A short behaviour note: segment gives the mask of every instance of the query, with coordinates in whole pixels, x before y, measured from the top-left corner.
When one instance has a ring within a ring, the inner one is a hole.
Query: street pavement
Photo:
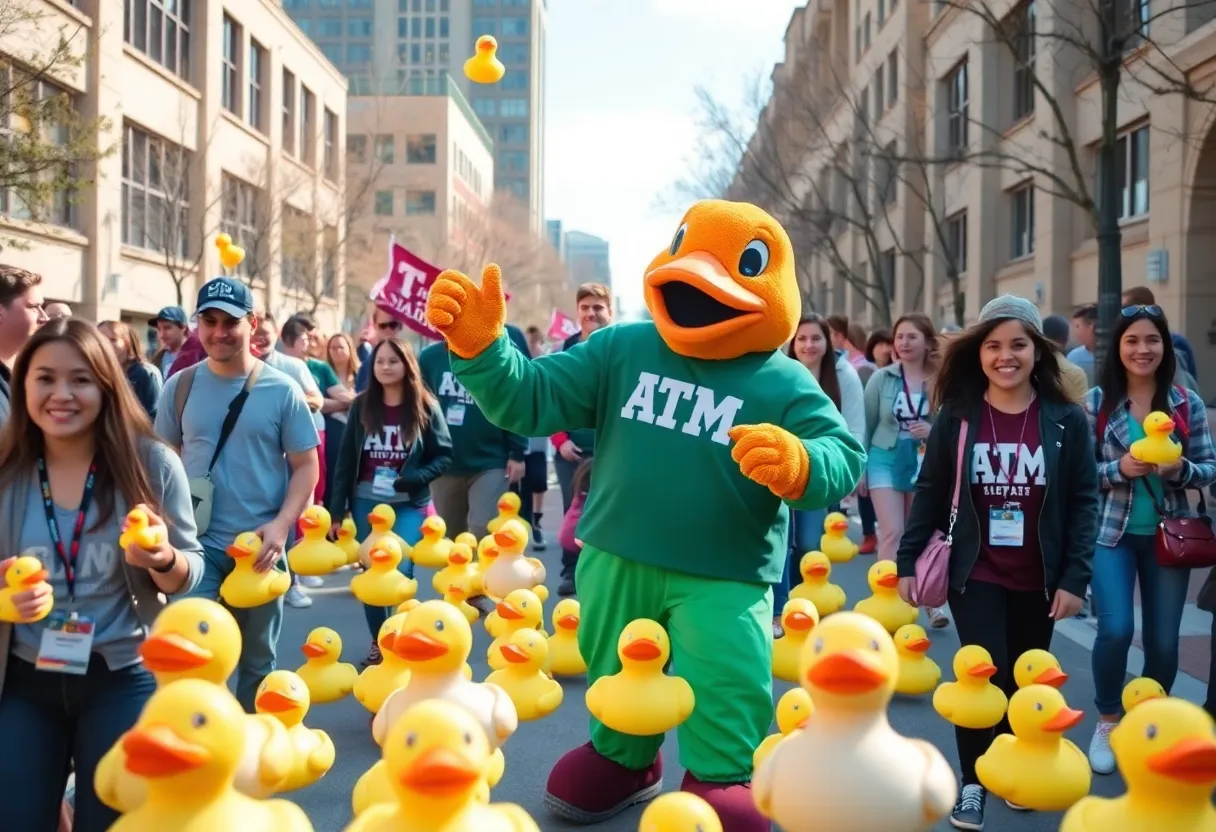
[[[518,803],[528,811],[544,831],[574,828],[548,814],[542,802],[548,771],[564,752],[587,741],[588,715],[584,702],[585,683],[581,680],[564,680],[565,698],[559,710],[542,721],[524,723],[504,748],[507,762],[505,776],[493,793],[493,801]],[[312,707],[305,724],[328,732],[337,749],[337,758],[331,773],[309,788],[285,795],[305,809],[318,832],[340,832],[351,820],[350,796],[357,778],[380,757],[370,732],[370,715],[350,696],[340,702]],[[311,590],[314,606],[301,610],[288,608],[279,647],[280,666],[295,670],[304,659],[299,649],[314,626],[332,626],[345,642],[343,660],[356,663],[365,655],[371,639],[360,605],[349,592],[349,571],[325,578],[325,588]],[[1071,678],[1062,690],[1071,706],[1086,711],[1086,720],[1066,735],[1085,750],[1096,719],[1089,651],[1074,641],[1057,635],[1052,649]],[[953,727],[937,716],[928,697],[896,700],[889,709],[891,722],[899,733],[929,740],[955,765]],[[987,829],[993,832],[1056,832],[1061,815],[1012,812],[999,799],[988,799]],[[560,498],[555,489],[549,492],[543,526],[550,542],[546,550],[534,553],[546,563],[551,591],[556,588],[560,559],[555,530],[560,520]],[[852,563],[834,568],[832,579],[846,590],[850,605],[868,594],[865,575],[874,558],[859,555]],[[951,679],[950,662],[959,645],[954,628],[929,632],[933,643],[929,655],[943,668],[944,678]],[[665,789],[677,789],[684,774],[679,764],[676,736],[672,731],[663,748]],[[471,662],[477,680],[489,673],[485,658],[490,639],[479,623]],[[642,809],[637,807],[596,828],[598,832],[634,832]],[[1124,790],[1117,774],[1107,777],[1094,776],[1094,794],[1113,796]],[[432,598],[429,570],[419,569],[420,598]],[[776,699],[791,686],[778,681],[773,688]],[[549,618],[556,596],[546,604],[546,626],[551,628]],[[944,820],[938,829],[951,829]]]

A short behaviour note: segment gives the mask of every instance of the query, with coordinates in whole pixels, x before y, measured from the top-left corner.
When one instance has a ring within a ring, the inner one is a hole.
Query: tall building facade
[[[564,262],[566,254],[564,242],[563,225],[561,220],[547,220],[545,225],[547,238],[550,244],[560,259]]]
[[[600,283],[612,289],[612,278],[609,255],[610,250],[608,241],[584,232],[573,230],[565,233],[564,238],[565,257],[571,282],[575,285],[591,282]]]
[[[495,189],[509,194],[526,206],[531,231],[543,234],[543,201],[545,28],[548,0],[283,0],[283,7],[321,50],[352,80],[353,90],[368,89],[380,94],[393,87],[407,94],[419,94],[445,73],[455,80],[493,139],[495,150]],[[494,85],[476,85],[466,79],[462,68],[479,36],[491,34],[499,41],[498,56],[508,70],[503,79]]]

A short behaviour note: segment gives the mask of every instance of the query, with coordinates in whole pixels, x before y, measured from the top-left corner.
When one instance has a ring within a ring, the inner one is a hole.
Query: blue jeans
[[[236,697],[247,713],[253,713],[257,689],[265,677],[276,669],[277,643],[282,629],[284,600],[281,596],[268,604],[248,609],[230,609],[240,628],[242,635],[242,650],[236,674]],[[203,577],[192,595],[218,601],[220,585],[236,565],[234,561],[224,550],[204,546],[204,570]],[[287,562],[284,556],[276,565],[276,569],[287,572]]]
[[[773,584],[774,614],[779,615],[789,597],[790,590],[801,582],[799,567],[802,556],[808,552],[818,548],[826,514],[825,510],[804,511],[800,510],[791,510],[790,542],[782,582]]]
[[[118,814],[101,803],[94,792],[93,776],[100,759],[134,723],[157,686],[154,677],[140,664],[111,672],[99,654],[93,654],[86,675],[81,676],[36,670],[33,665],[10,655],[0,705],[0,731],[7,752],[0,756],[0,800],[4,805],[2,828],[14,830],[57,830],[60,807],[72,761],[76,769],[75,832],[104,832],[117,820]]]
[[[1097,546],[1093,560],[1092,593],[1097,612],[1098,631],[1091,655],[1098,713],[1104,715],[1115,715],[1120,712],[1122,691],[1126,683],[1127,657],[1134,635],[1134,594],[1138,578],[1140,588],[1142,641],[1145,658],[1143,675],[1157,681],[1168,693],[1177,677],[1179,658],[1179,634],[1191,570],[1160,567],[1155,558],[1155,540],[1154,536],[1125,534],[1116,547]]]
[[[415,508],[404,505],[393,505],[396,516],[396,521],[392,531],[412,546],[421,540],[421,525],[426,516],[424,508]],[[356,525],[358,539],[363,540],[371,530],[367,518],[379,501],[361,498],[354,498],[352,512]],[[369,606],[364,604],[365,617],[374,641],[384,621],[396,612],[394,608]],[[410,578],[414,578],[414,564],[409,558],[403,558],[399,566],[399,571]]]

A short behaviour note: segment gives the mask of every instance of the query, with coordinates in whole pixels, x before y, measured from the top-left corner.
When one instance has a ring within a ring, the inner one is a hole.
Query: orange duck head
[[[747,354],[773,352],[793,338],[801,312],[801,301],[796,279],[793,247],[783,227],[765,211],[751,204],[706,199],[693,205],[683,218],[668,248],[659,254],[648,267],[644,281],[645,303],[663,340],[675,353],[692,358],[727,360]]]

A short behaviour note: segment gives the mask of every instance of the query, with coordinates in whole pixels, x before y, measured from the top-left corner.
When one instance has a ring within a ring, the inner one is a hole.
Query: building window
[[[125,0],[124,38],[125,42],[181,78],[190,81],[190,29],[192,0]]]
[[[502,151],[498,154],[497,163],[503,171],[523,173],[528,170],[528,153],[524,151]]]
[[[526,73],[507,73],[498,84],[498,89],[507,91],[524,90],[529,89],[529,75]]]
[[[530,48],[528,43],[508,43],[499,45],[497,55],[502,62],[506,64],[527,64],[530,56]]]
[[[291,205],[283,203],[281,214],[281,233],[280,258],[282,287],[286,290],[307,290],[310,277],[313,273],[313,250],[315,238],[312,217]]]
[[[243,247],[247,253],[246,259],[237,267],[236,272],[252,280],[259,276],[258,261],[259,242],[263,231],[259,224],[262,216],[261,205],[261,193],[257,187],[227,173],[223,173],[221,183],[222,210],[221,217],[221,230],[231,236],[233,242]]]
[[[888,107],[892,106],[898,101],[899,79],[899,65],[898,61],[899,55],[898,48],[889,55],[887,63],[887,79]]]
[[[323,297],[332,298],[337,298],[337,261],[339,250],[337,229],[332,226],[325,226],[322,233],[322,281],[321,292]]]
[[[526,144],[529,140],[528,124],[502,124],[500,127],[500,141],[507,144]]]
[[[378,216],[393,216],[394,210],[394,193],[390,190],[381,190],[375,192],[374,203],[374,213]]]
[[[964,274],[967,269],[967,212],[963,211],[947,219],[944,234],[947,253],[953,263],[956,274]]]
[[[127,123],[124,127],[122,169],[122,242],[135,247],[157,251],[184,259],[189,256],[189,210],[191,159],[189,151]]]
[[[892,141],[884,148],[881,156],[877,159],[878,165],[876,182],[878,202],[880,206],[889,206],[895,203],[897,194],[898,165],[897,160],[898,147],[896,142]]]
[[[885,75],[881,65],[875,75],[873,86],[874,100],[874,109],[876,121],[880,118],[885,111],[886,96],[885,89]]]
[[[375,157],[378,162],[385,164],[394,164],[394,137],[390,134],[380,134],[375,136]]]
[[[1117,140],[1115,149],[1117,172],[1116,186],[1119,193],[1119,219],[1126,219],[1143,216],[1149,213],[1149,127],[1146,125],[1123,134]]]
[[[294,74],[285,69],[282,74],[282,145],[285,152],[294,154],[296,148],[295,111],[296,89],[296,80]]]
[[[498,19],[491,17],[473,17],[471,28],[474,40],[483,35],[492,35],[496,36],[499,34],[498,27]]]
[[[368,44],[349,44],[346,48],[346,63],[352,65],[370,64],[372,55],[372,47]]]
[[[1020,187],[1010,193],[1011,203],[1011,230],[1012,234],[1011,259],[1016,259],[1028,256],[1034,252],[1035,247],[1034,187],[1032,183]]]
[[[348,134],[346,142],[347,154],[348,160],[356,163],[363,164],[367,162],[367,136],[363,135],[354,135]]]
[[[299,122],[299,149],[301,159],[311,166],[315,161],[314,120],[315,96],[307,87],[301,86]]]
[[[885,0],[878,0],[877,5],[877,16],[878,26],[881,28],[885,21],[886,17],[886,7]]]
[[[425,191],[411,190],[406,192],[406,216],[434,215],[436,211],[436,192],[429,190]]]
[[[501,188],[519,200],[526,200],[528,196],[528,183],[525,179],[514,179],[503,180],[500,184]]]
[[[869,49],[871,44],[871,13],[867,11],[863,20],[863,51]]]
[[[510,99],[501,99],[499,106],[499,112],[502,117],[527,117],[529,108],[527,99],[521,98],[512,98]]]
[[[946,76],[947,110],[947,149],[953,151],[961,151],[967,146],[968,128],[969,91],[968,82],[968,63],[966,58]]]
[[[323,160],[325,176],[335,182],[338,176],[337,155],[338,118],[334,112],[326,109],[324,113],[324,155]]]
[[[1013,85],[1013,120],[1017,121],[1033,113],[1035,100],[1034,72],[1035,54],[1036,7],[1034,0],[1029,1],[1015,12],[1009,24],[1012,30],[1009,34],[1014,60]]]
[[[240,26],[225,14],[223,19],[222,60],[222,106],[231,113],[239,116],[240,98],[240,85],[238,67],[240,63],[240,55],[242,31]]]
[[[1152,16],[1150,4],[1152,0],[1115,0],[1116,14],[1120,23],[1116,28],[1116,34],[1124,38],[1123,46],[1125,51],[1137,48],[1147,37]]]
[[[316,36],[322,38],[341,38],[343,34],[343,21],[339,18],[322,18],[316,22]]]
[[[343,63],[344,53],[342,44],[328,43],[319,45],[320,50],[327,60],[336,66]]]
[[[450,18],[444,17],[439,18],[439,38],[446,38],[450,37]]]
[[[878,266],[879,270],[879,283],[886,290],[888,298],[894,299],[896,295],[896,255],[894,249],[890,249],[880,253]]]
[[[493,117],[497,115],[497,99],[489,98],[473,98],[471,103],[474,111],[479,117]]]
[[[501,33],[505,36],[513,36],[526,37],[529,32],[529,21],[527,17],[503,17],[501,20]]]
[[[256,40],[250,40],[248,81],[249,87],[247,121],[255,129],[265,133],[264,116],[264,98],[263,94],[264,74],[268,65],[265,49]]]
[[[67,147],[72,141],[71,127],[78,105],[75,95],[44,80],[39,80],[35,71],[24,70],[0,62],[0,145],[30,143],[26,152],[19,152],[7,174],[11,179],[19,177],[23,184],[11,190],[0,188],[0,213],[66,227],[75,227],[74,201],[78,192],[77,177]]]
[[[436,134],[419,134],[406,136],[406,149],[407,153],[406,162],[410,164],[435,164],[437,153]]]
[[[361,18],[349,18],[347,21],[347,33],[349,37],[356,38],[370,38],[372,35],[372,18],[363,17]]]

